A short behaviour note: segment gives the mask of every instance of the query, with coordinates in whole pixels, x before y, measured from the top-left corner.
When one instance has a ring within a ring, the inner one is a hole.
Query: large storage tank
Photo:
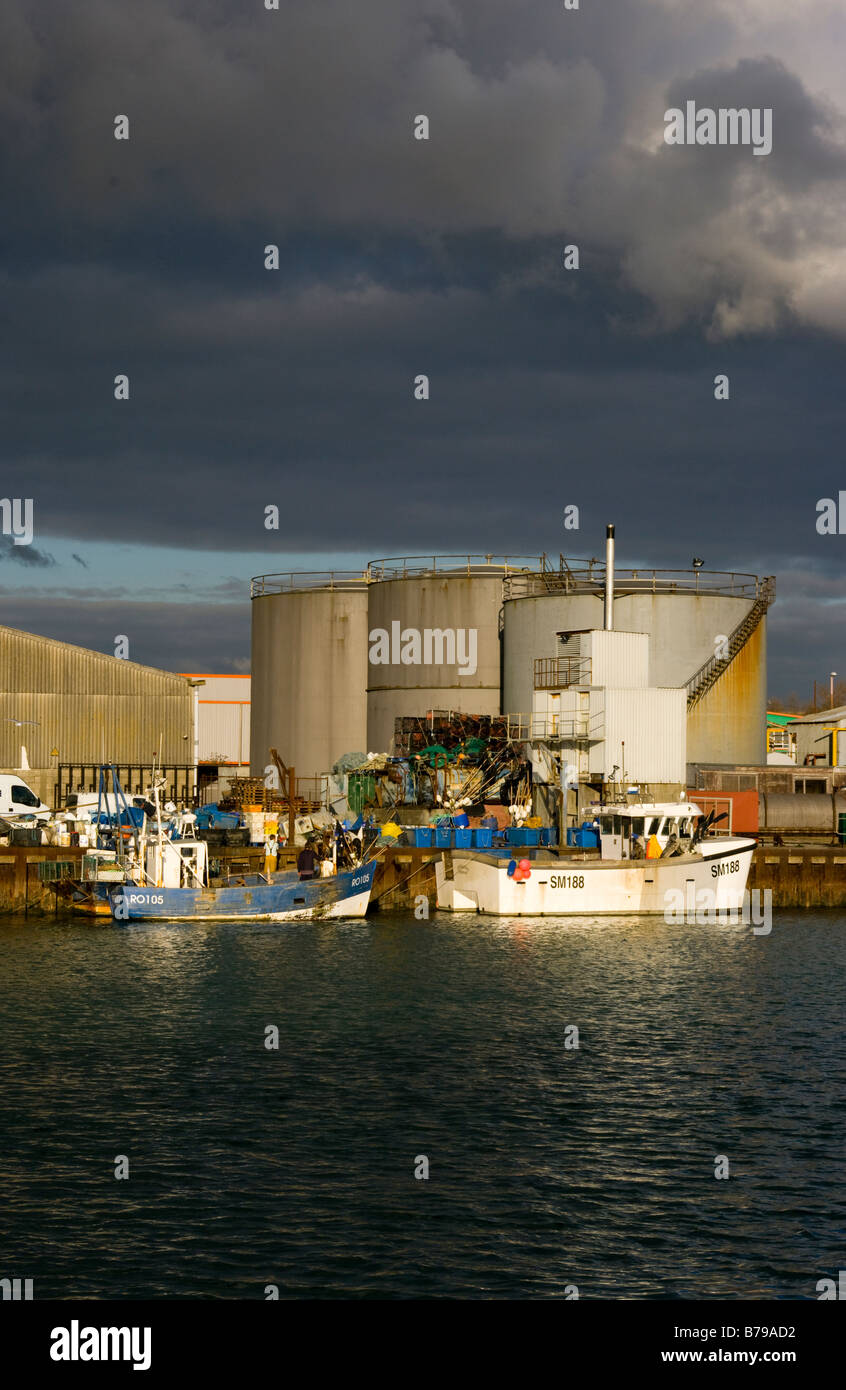
[[[655,686],[687,686],[750,616],[750,630],[737,653],[688,713],[688,761],[755,764],[765,762],[766,692],[766,658],[765,611],[771,592],[756,576],[703,571],[616,571],[615,577],[613,624],[616,630],[647,633],[649,637],[649,684]],[[601,563],[563,562],[560,571],[511,578],[505,583],[503,712],[518,714],[532,709],[535,659],[567,655],[558,633],[604,627],[605,570]]]
[[[392,749],[396,719],[440,709],[476,714],[499,714],[501,699],[501,656],[500,619],[504,577],[539,564],[539,560],[486,556],[441,556],[376,561],[370,565],[369,636],[367,678],[367,743],[370,750],[386,751]]]
[[[260,775],[268,763],[269,747],[275,747],[286,764],[295,768],[298,778],[325,775],[342,754],[352,751],[367,751],[367,579],[361,575],[315,575],[295,574],[260,576],[252,581],[251,735],[250,756],[252,775]]]

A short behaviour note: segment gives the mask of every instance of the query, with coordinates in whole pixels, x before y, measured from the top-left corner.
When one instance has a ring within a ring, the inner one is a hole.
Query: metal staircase
[[[686,684],[688,710],[694,707],[710,690],[745,645],[762,620],[775,597],[775,578],[769,575],[760,581],[756,598],[751,608],[729,636],[726,656],[712,656],[698,669]]]

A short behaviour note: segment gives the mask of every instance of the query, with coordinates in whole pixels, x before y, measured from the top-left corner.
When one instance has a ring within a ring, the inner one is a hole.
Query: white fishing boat
[[[654,914],[688,921],[690,912],[726,914],[742,910],[755,839],[707,834],[713,823],[694,802],[615,804],[596,808],[600,849],[559,854],[546,850],[454,851],[445,853],[436,867],[438,909],[509,916]]]

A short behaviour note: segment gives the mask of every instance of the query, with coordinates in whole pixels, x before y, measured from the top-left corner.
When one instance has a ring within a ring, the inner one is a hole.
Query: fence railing
[[[494,577],[535,570],[543,571],[548,561],[546,556],[517,556],[486,554],[445,554],[402,557],[392,557],[371,561],[368,565],[368,577],[373,582],[399,578],[424,577],[428,574],[482,576],[489,574]]]
[[[272,594],[304,591],[314,589],[338,589],[357,590],[366,589],[369,581],[367,574],[360,571],[295,571],[253,577],[250,582],[250,598]]]
[[[767,581],[754,575],[738,572],[707,571],[698,567],[690,570],[614,569],[615,597],[638,593],[655,594],[689,593],[695,595],[716,595],[752,599],[761,596]],[[586,593],[605,596],[605,562],[566,561],[562,559],[561,568],[511,574],[504,578],[504,599],[535,596],[550,593],[575,594]]]
[[[604,738],[604,716],[601,712],[592,716],[588,714],[564,715],[531,712],[504,715],[509,739],[513,742],[598,742]]]
[[[582,659],[574,657],[559,656],[551,658],[536,658],[534,662],[534,690],[553,690],[562,689],[574,684],[590,684],[592,663],[589,658]]]

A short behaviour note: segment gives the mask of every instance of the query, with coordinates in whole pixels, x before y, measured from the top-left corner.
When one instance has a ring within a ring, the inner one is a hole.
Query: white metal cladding
[[[21,745],[25,745],[32,768],[55,766],[57,753],[61,762],[95,762],[103,759],[126,763],[148,763],[161,749],[162,762],[182,764],[193,762],[194,694],[185,677],[0,625],[0,766],[19,766]]]
[[[206,762],[237,764],[248,764],[250,744],[250,703],[199,703],[198,710],[199,745],[199,761]]]
[[[585,635],[586,653],[590,658],[590,684],[596,686],[609,686],[632,689],[647,687],[649,678],[649,634],[621,631],[594,630]]]
[[[215,762],[240,765],[249,763],[250,714],[251,676],[244,674],[183,673],[190,679],[204,682],[198,688],[198,757],[201,762]]]
[[[605,740],[597,746],[591,760],[591,771],[609,776],[614,765],[619,767],[618,779],[623,777],[635,782],[684,783],[686,775],[686,693],[684,689],[651,687],[644,689],[604,689]]]

